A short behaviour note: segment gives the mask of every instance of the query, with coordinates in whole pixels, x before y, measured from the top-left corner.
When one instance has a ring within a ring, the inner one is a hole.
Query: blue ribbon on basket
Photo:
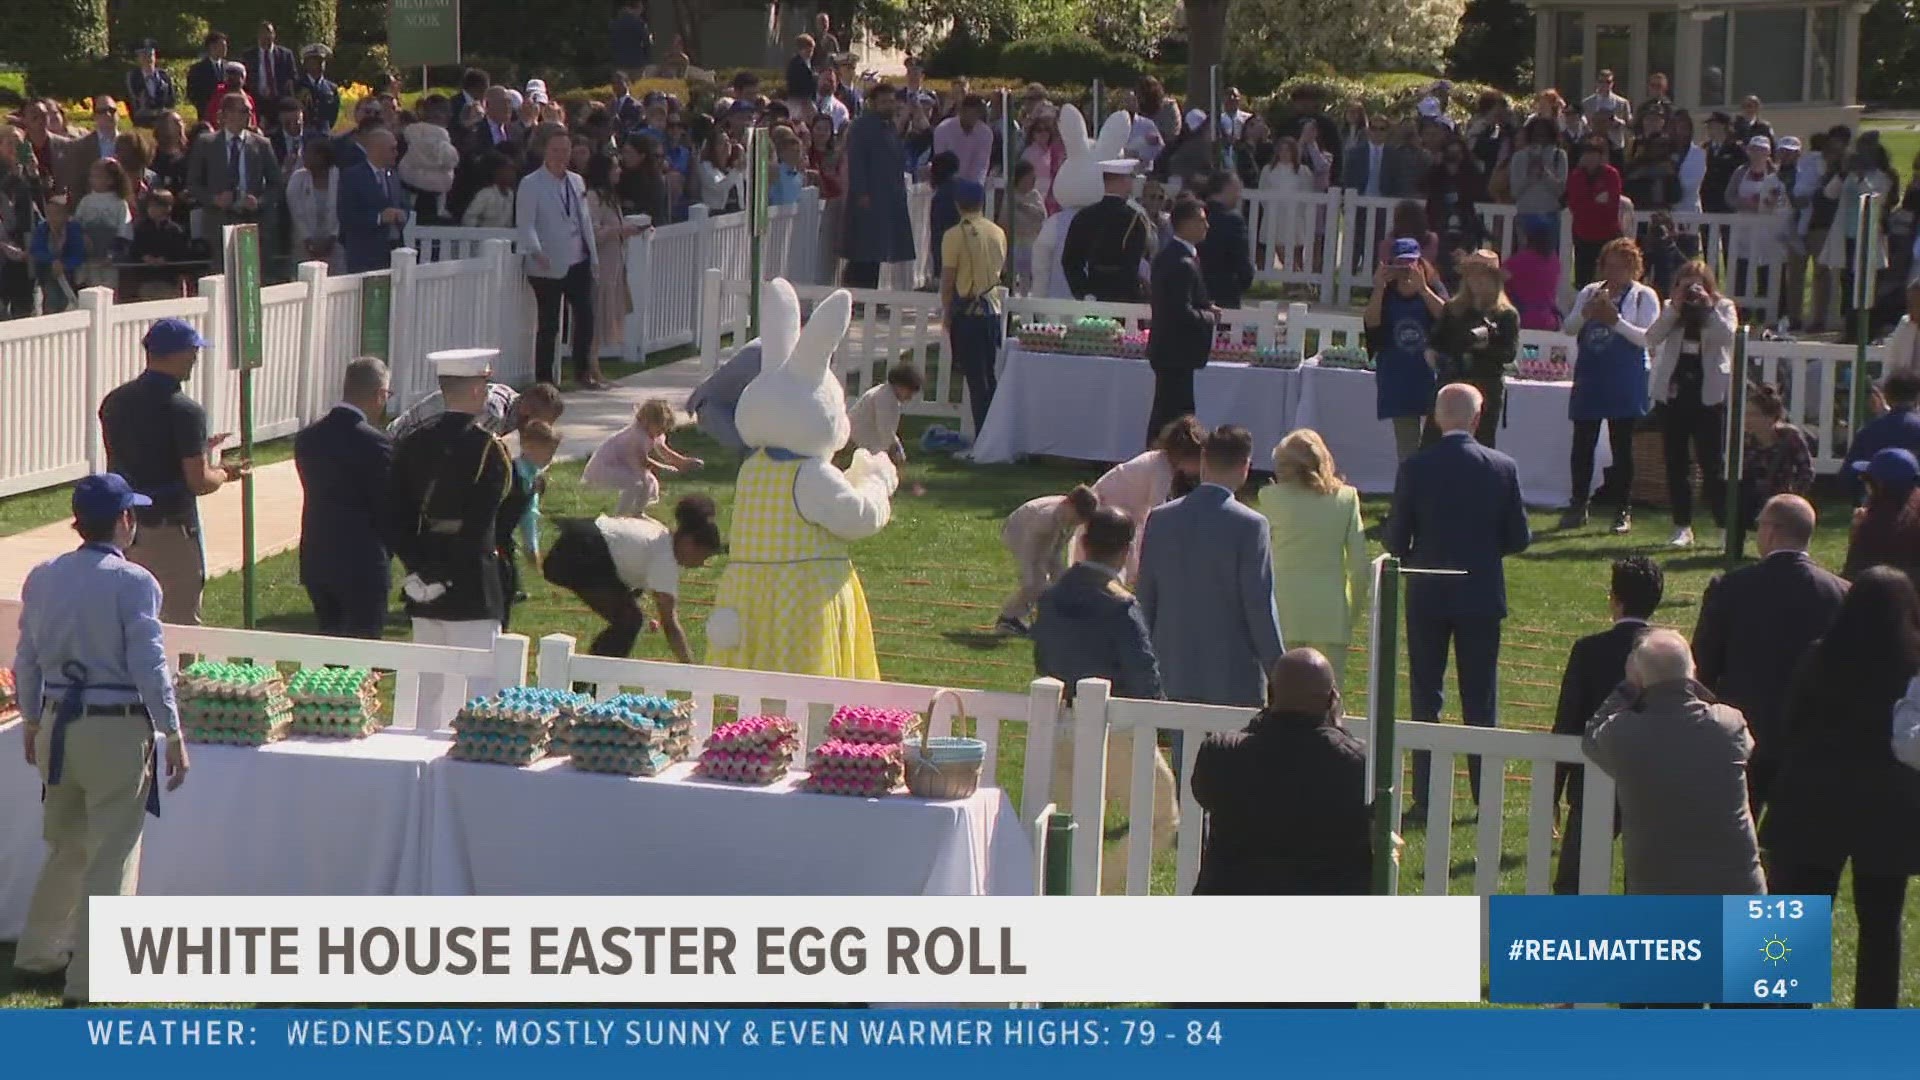
[[[60,670],[66,683],[46,683],[46,689],[63,691],[50,732],[46,780],[46,787],[58,785],[63,773],[67,727],[84,715],[85,694],[88,689],[138,693],[138,688],[129,684],[91,683],[86,665],[76,660],[67,660]],[[155,744],[149,739],[147,750],[147,767],[149,774],[149,788],[146,803],[147,812],[156,817],[160,816],[159,774]]]

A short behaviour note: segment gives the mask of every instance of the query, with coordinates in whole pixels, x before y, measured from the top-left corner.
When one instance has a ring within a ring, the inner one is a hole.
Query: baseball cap
[[[1745,145],[1749,149],[1757,149],[1770,152],[1773,148],[1772,140],[1768,137],[1763,135],[1756,135],[1747,140]]]
[[[1206,123],[1208,115],[1204,110],[1192,109],[1185,114],[1185,123],[1189,129],[1197,129]]]
[[[1802,148],[1802,144],[1801,140],[1793,136],[1785,136],[1780,139],[1777,145],[1777,149],[1783,152],[1799,152]]]
[[[1420,241],[1416,239],[1404,237],[1394,239],[1392,251],[1392,262],[1397,265],[1409,265],[1419,262],[1424,257]]]
[[[153,323],[142,339],[142,347],[148,354],[163,356],[206,347],[206,341],[190,323],[178,318],[163,318]]]
[[[1424,117],[1435,118],[1439,117],[1443,110],[1440,102],[1436,98],[1428,97],[1420,100],[1417,105],[1417,113]]]
[[[123,477],[114,473],[101,473],[86,476],[77,481],[72,491],[71,502],[72,513],[76,519],[93,520],[115,517],[131,508],[152,506],[150,498],[135,491]]]
[[[1855,472],[1866,475],[1882,486],[1901,487],[1913,486],[1920,477],[1920,460],[1911,452],[1903,448],[1891,447],[1879,450],[1867,461],[1849,463],[1849,468]]]
[[[975,207],[984,205],[985,189],[980,183],[967,179],[955,179],[951,186],[951,195],[956,203]]]

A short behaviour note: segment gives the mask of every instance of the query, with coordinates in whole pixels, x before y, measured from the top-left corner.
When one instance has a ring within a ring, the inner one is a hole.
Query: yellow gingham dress
[[[715,608],[732,608],[739,616],[740,644],[730,649],[709,645],[706,661],[709,665],[878,681],[879,672],[867,604],[844,541],[801,517],[793,495],[802,459],[778,460],[758,449],[743,464],[736,483],[728,562],[718,585]]]

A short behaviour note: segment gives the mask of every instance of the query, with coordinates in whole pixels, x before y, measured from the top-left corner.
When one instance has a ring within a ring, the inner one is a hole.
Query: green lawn
[[[1011,564],[997,540],[1006,510],[1035,495],[1056,492],[1097,475],[1095,468],[1052,465],[982,468],[932,460],[910,464],[910,476],[927,484],[925,498],[900,497],[894,521],[882,535],[856,545],[856,559],[872,608],[883,673],[892,680],[1018,691],[1031,677],[1030,648],[1023,642],[992,637],[989,630],[999,604],[1013,583]],[[1540,730],[1549,727],[1560,670],[1573,639],[1607,626],[1604,598],[1607,560],[1632,551],[1654,554],[1668,570],[1668,593],[1658,621],[1690,631],[1701,590],[1721,559],[1705,552],[1671,556],[1662,545],[1669,528],[1662,514],[1643,508],[1635,536],[1615,539],[1599,524],[1571,535],[1552,532],[1554,514],[1534,514],[1535,546],[1507,563],[1514,614],[1507,624],[1501,678],[1503,726]],[[311,630],[312,621],[290,554],[262,563],[258,596],[264,629]],[[557,631],[590,638],[598,624],[567,595],[532,579],[530,600],[516,608],[513,628],[534,638]],[[1501,877],[1503,892],[1524,890],[1527,804],[1531,779],[1524,764],[1508,768]],[[698,479],[668,483],[666,498],[701,490],[729,509],[733,468],[724,454],[691,433],[675,437],[681,448],[717,463]],[[1457,776],[1456,812],[1464,818],[1451,836],[1451,893],[1471,893],[1476,842],[1462,765]],[[558,467],[545,502],[548,516],[588,514],[608,509],[609,498],[580,488],[576,463]],[[703,648],[701,623],[719,574],[717,566],[687,574],[682,589],[696,654]],[[1853,919],[1844,896],[1836,917],[1835,997],[1843,1004],[1851,999]],[[205,609],[210,623],[239,624],[239,580],[228,576],[209,587]],[[1905,989],[1910,1000],[1920,1000],[1920,900],[1909,906]],[[1350,655],[1346,698],[1351,712],[1365,711],[1365,634]],[[1425,836],[1413,828],[1403,862],[1402,892],[1421,892]],[[1815,552],[1825,563],[1838,563],[1845,543],[1837,507],[1829,513]],[[1002,750],[999,782],[1017,797],[1023,753],[1011,740]],[[660,634],[644,635],[635,655],[668,659]],[[1172,866],[1163,859],[1154,874],[1156,890],[1171,889]],[[0,972],[0,1002],[27,1003],[9,989]],[[404,625],[396,621],[389,632],[403,638]],[[1368,505],[1370,519],[1382,509],[1376,500]]]

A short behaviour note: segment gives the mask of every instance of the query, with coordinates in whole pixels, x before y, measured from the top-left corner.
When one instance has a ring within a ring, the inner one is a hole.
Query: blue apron
[[[1379,348],[1375,355],[1377,419],[1385,420],[1397,417],[1424,417],[1431,412],[1435,398],[1436,384],[1435,374],[1424,358],[1434,320],[1423,297],[1404,297],[1390,288],[1383,301]]]
[[[137,692],[137,688],[129,684],[89,683],[87,666],[76,660],[69,660],[62,666],[61,673],[66,682],[45,684],[46,689],[63,691],[49,735],[48,757],[45,783],[47,787],[57,786],[63,774],[67,727],[84,715],[85,695],[88,689],[124,692]],[[147,812],[156,817],[160,816],[160,776],[158,768],[156,743],[150,739],[148,743],[147,761],[149,788],[146,804]]]
[[[1574,421],[1594,421],[1641,418],[1649,412],[1649,358],[1647,350],[1620,335],[1609,325],[1589,320],[1582,324],[1577,337],[1577,352],[1569,401],[1569,418]],[[1630,287],[1615,304],[1621,311],[1632,292]]]

